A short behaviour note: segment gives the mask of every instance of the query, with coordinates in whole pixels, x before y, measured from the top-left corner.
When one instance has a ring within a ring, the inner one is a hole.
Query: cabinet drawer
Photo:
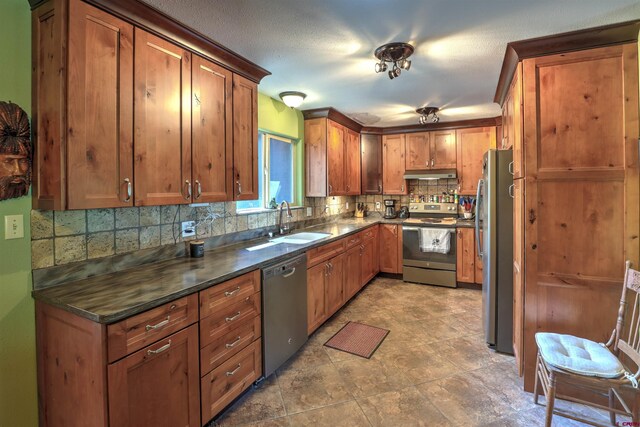
[[[260,291],[260,271],[256,270],[222,283],[200,292],[200,318],[202,319],[216,312],[220,311],[222,307],[242,301],[247,297],[255,293]]]
[[[345,250],[349,250],[353,247],[360,245],[362,242],[362,238],[361,233],[357,233],[352,235],[351,235],[342,240],[346,241],[345,242]]]
[[[363,242],[372,239],[376,238],[378,233],[378,228],[377,226],[373,226],[359,233]]]
[[[261,313],[261,293],[256,293],[235,304],[222,307],[212,315],[200,321],[200,345],[203,347],[212,343],[217,339],[222,337],[234,329],[240,326]]]
[[[197,321],[198,317],[198,307],[197,294],[193,294],[164,305],[131,317],[114,324],[107,326],[108,354],[108,361],[112,362],[121,358],[171,334]]]
[[[250,343],[261,337],[261,321],[260,316],[256,316],[221,337],[205,347],[201,351],[201,376],[205,375],[217,367],[226,360],[240,351]]]
[[[201,388],[202,422],[206,422],[214,417],[235,398],[252,384],[256,380],[261,376],[262,372],[261,340],[258,339],[210,373],[201,379]]]
[[[346,244],[346,239],[342,239],[307,251],[307,266],[308,268],[312,267],[337,255],[344,252]]]

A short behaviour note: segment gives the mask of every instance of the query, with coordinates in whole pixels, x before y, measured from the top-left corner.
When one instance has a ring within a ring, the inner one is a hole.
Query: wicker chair
[[[640,372],[640,272],[630,268],[630,262],[627,260],[621,299],[615,328],[608,342],[603,344],[572,336],[550,333],[537,333],[535,337],[538,348],[534,394],[534,402],[538,404],[539,384],[542,388],[546,399],[546,427],[550,427],[554,414],[596,426],[604,426],[603,424],[554,408],[555,400],[561,399],[586,405],[609,412],[611,424],[616,425],[616,414],[631,417],[634,423],[640,422],[640,395],[638,388],[638,380]],[[557,387],[562,384],[577,387],[608,397],[608,406],[557,393]],[[634,292],[631,320],[626,329],[625,324],[627,300],[633,299],[627,292]],[[636,366],[635,374],[619,361],[622,356]],[[630,397],[634,398],[631,408],[626,401]],[[616,400],[623,408],[616,407]]]

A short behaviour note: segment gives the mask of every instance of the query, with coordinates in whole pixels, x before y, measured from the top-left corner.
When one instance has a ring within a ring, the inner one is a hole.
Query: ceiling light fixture
[[[411,66],[411,62],[408,58],[413,54],[414,48],[411,44],[402,42],[396,42],[383,45],[376,49],[374,55],[380,61],[375,64],[375,72],[379,73],[387,71],[388,67],[386,63],[390,63],[391,68],[388,72],[389,79],[393,79],[400,76],[402,69],[409,70]]]
[[[436,123],[440,121],[439,117],[437,113],[440,109],[437,107],[422,107],[417,109],[416,108],[416,113],[421,114],[418,121],[420,125],[425,125],[431,122],[432,123]]]
[[[279,96],[284,103],[291,108],[296,108],[300,106],[303,102],[306,97],[305,93],[294,91],[286,91],[279,94]]]

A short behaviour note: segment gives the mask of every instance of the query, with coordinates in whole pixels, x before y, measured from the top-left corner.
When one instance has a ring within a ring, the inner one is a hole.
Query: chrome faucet
[[[287,219],[288,219],[292,218],[292,214],[291,209],[289,203],[285,200],[280,204],[279,209],[280,209],[279,220],[279,231],[281,235],[285,234],[289,232],[290,232],[290,226],[288,220],[283,226],[282,219],[283,208],[286,204],[287,212]]]

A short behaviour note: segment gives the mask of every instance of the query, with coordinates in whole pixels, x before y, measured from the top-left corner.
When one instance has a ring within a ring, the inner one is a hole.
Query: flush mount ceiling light
[[[411,66],[411,62],[408,58],[413,54],[414,48],[411,44],[402,42],[396,42],[383,45],[376,49],[374,55],[380,61],[375,66],[376,73],[386,72],[389,66],[388,77],[392,79],[400,76],[402,69],[409,70]]]
[[[421,107],[416,110],[416,113],[420,114],[419,120],[419,124],[424,125],[430,122],[435,123],[439,122],[439,117],[437,113],[440,109],[437,107]]]
[[[306,94],[301,92],[293,91],[286,91],[279,94],[279,96],[284,103],[288,106],[292,108],[296,108],[300,106],[305,98],[306,98]]]

